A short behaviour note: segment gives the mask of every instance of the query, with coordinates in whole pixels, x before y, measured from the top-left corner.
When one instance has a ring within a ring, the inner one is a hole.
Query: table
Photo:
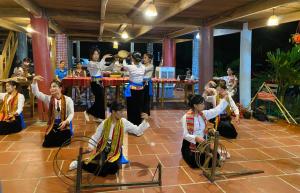
[[[187,99],[188,87],[192,87],[192,94],[194,94],[194,85],[199,82],[195,80],[186,80],[168,79],[164,79],[152,78],[153,84],[156,84],[156,101],[162,105],[163,107],[164,105],[164,92],[165,84],[169,83],[178,84],[184,84],[184,89],[185,95],[184,100],[186,103]],[[106,91],[107,87],[112,87],[110,86],[116,87],[116,100],[120,100],[120,87],[125,85],[129,80],[129,78],[127,77],[114,78],[108,77],[103,77],[102,80],[104,88],[104,95],[105,97],[107,92]],[[78,86],[86,88],[90,86],[91,78],[89,77],[67,77],[62,80],[63,87]],[[159,96],[159,89],[160,83],[162,86],[162,94],[160,98]],[[105,107],[106,105],[106,97],[105,98]]]

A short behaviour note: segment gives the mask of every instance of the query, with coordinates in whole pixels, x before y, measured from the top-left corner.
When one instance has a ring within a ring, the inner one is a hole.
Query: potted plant
[[[279,90],[278,92],[279,96],[279,100],[283,103],[285,94],[289,86],[295,85],[299,85],[300,83],[300,63],[299,65],[300,57],[299,47],[295,46],[290,50],[286,52],[285,52],[279,49],[276,50],[276,52],[268,52],[267,55],[267,62],[268,62],[272,65],[272,69],[274,74],[274,79],[278,85]]]

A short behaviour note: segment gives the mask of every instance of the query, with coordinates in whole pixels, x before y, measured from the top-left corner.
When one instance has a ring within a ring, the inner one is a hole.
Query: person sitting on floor
[[[111,115],[100,124],[97,129],[95,133],[91,138],[89,142],[88,151],[93,151],[92,155],[89,159],[82,162],[82,168],[87,171],[96,175],[105,177],[109,174],[114,174],[118,172],[119,168],[119,161],[121,157],[122,151],[123,137],[126,132],[134,134],[138,136],[142,135],[144,130],[150,127],[148,121],[148,116],[146,113],[142,113],[143,122],[139,126],[135,125],[126,119],[122,117],[123,113],[124,106],[120,103],[116,102],[112,102],[110,109]],[[70,165],[70,170],[77,168],[77,161],[73,161]]]
[[[222,99],[218,106],[212,109],[208,110],[204,110],[204,98],[200,95],[190,95],[188,99],[188,104],[191,109],[183,116],[181,120],[183,129],[183,139],[181,151],[182,152],[182,156],[185,161],[191,168],[195,168],[199,167],[196,161],[195,156],[195,152],[197,145],[205,141],[205,136],[207,132],[207,120],[214,118],[220,114],[227,107],[228,103],[226,99]],[[201,165],[203,165],[205,156],[203,153],[201,156]],[[227,154],[227,158],[231,155]]]
[[[218,86],[217,86],[216,90],[213,91],[211,96],[208,96],[204,95],[205,100],[212,103],[214,107],[219,104],[221,99],[225,97],[223,96],[229,96],[227,97],[228,99],[229,105],[215,120],[215,128],[219,131],[220,135],[226,138],[232,139],[236,138],[238,134],[234,126],[231,122],[231,118],[232,110],[234,113],[236,122],[239,123],[239,110],[234,101],[232,98],[231,94],[227,91],[226,82],[224,81],[220,81]]]
[[[52,80],[50,88],[50,94],[52,95],[47,95],[39,91],[37,81],[43,81],[44,78],[40,76],[36,76],[33,78],[32,89],[33,95],[35,95],[38,99],[42,101],[47,105],[48,109],[48,126],[47,126],[45,138],[43,143],[43,147],[59,147],[62,145],[67,145],[70,141],[71,137],[73,133],[72,126],[71,122],[74,116],[74,107],[73,100],[69,97],[62,94],[62,87],[61,82],[57,80]]]
[[[0,135],[6,135],[8,134],[20,132],[22,129],[22,125],[21,114],[23,110],[25,100],[24,95],[20,94],[17,89],[18,88],[18,84],[15,80],[10,80],[6,82],[6,93],[0,93],[0,100],[4,102],[3,103],[0,112]]]

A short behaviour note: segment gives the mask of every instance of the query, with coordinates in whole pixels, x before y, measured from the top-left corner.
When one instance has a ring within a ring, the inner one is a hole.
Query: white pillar
[[[244,107],[248,106],[251,100],[251,59],[252,31],[248,29],[248,23],[244,23],[243,26],[243,30],[241,31],[240,46],[240,75],[239,80],[240,80],[239,84],[240,94],[240,102]]]
[[[200,50],[199,45],[200,43],[199,32],[198,32],[194,34],[193,41],[192,59],[192,75],[193,75],[195,79],[199,79],[199,58]],[[199,86],[197,83],[195,86],[195,91],[197,94],[199,87]]]
[[[131,42],[130,45],[130,51],[131,53],[134,52],[134,42]]]
[[[76,41],[76,57],[79,62],[80,60],[80,41]]]

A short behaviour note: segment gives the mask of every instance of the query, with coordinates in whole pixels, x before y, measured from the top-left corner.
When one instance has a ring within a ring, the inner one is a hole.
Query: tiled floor
[[[111,176],[104,179],[99,177],[93,181],[99,183],[145,181],[151,180],[157,164],[161,163],[163,167],[162,179],[163,186],[159,187],[120,189],[111,188],[88,190],[82,192],[117,192],[140,193],[199,193],[238,193],[242,192],[253,193],[292,193],[300,191],[300,128],[283,124],[262,123],[255,120],[242,120],[237,126],[239,134],[238,139],[229,141],[225,140],[220,141],[230,150],[231,156],[222,169],[224,171],[238,171],[248,169],[260,169],[266,171],[261,174],[228,178],[224,177],[212,184],[202,175],[200,169],[190,169],[181,158],[180,150],[182,137],[180,118],[184,114],[184,110],[153,110],[151,116],[151,127],[143,136],[139,137],[128,135],[128,142],[124,148],[130,163],[124,167],[118,176]],[[73,191],[73,187],[65,185],[55,175],[52,161],[58,149],[41,149],[41,143],[43,139],[43,125],[33,124],[29,126],[20,133],[8,136],[0,136],[0,176],[2,193],[67,193]],[[77,113],[74,120],[75,136],[90,135],[94,132],[97,125],[93,123],[85,123],[82,113]],[[63,150],[59,156],[58,166],[66,173],[70,161],[76,158],[78,142]]]

